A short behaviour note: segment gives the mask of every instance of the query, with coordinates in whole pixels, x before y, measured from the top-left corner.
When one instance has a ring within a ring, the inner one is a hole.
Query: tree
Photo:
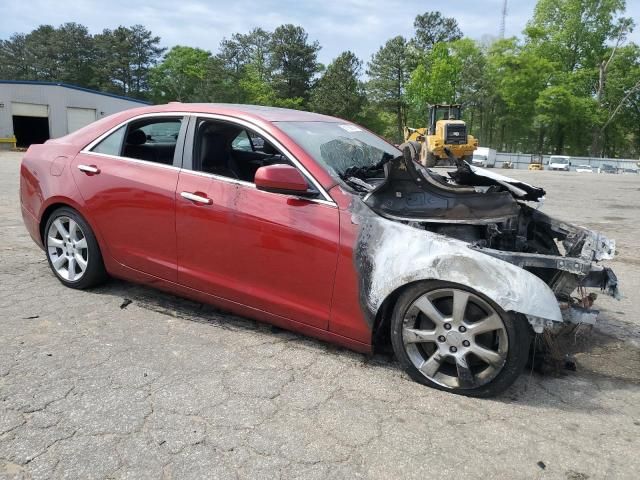
[[[449,42],[461,39],[463,35],[456,20],[451,17],[445,17],[437,10],[432,12],[427,12],[421,15],[417,15],[414,21],[415,34],[414,41],[417,48],[426,52],[430,51],[436,44]]]
[[[8,40],[0,40],[0,77],[14,79],[54,81],[70,83],[88,87],[92,86],[94,62],[94,51],[92,38],[85,26],[74,23],[66,23],[57,28],[47,25],[42,25],[28,34],[15,34]]]
[[[372,101],[376,103],[382,108],[395,114],[396,126],[396,140],[401,141],[403,134],[403,129],[406,119],[405,87],[410,75],[407,42],[401,35],[387,41],[372,57],[368,65],[367,73],[370,78],[367,84],[367,89]]]
[[[518,150],[522,148],[538,153],[543,153],[545,138],[551,123],[537,123],[533,120],[536,114],[536,102],[540,95],[552,83],[556,70],[553,63],[528,49],[515,39],[511,38],[498,41],[488,51],[485,78],[490,84],[486,90],[492,92],[491,102],[483,120],[485,136],[480,138],[490,141],[493,146]]]
[[[458,102],[460,79],[462,68],[461,60],[450,53],[450,44],[437,43],[429,54],[425,63],[421,63],[413,72],[407,88],[407,92],[410,100],[418,110],[425,111],[425,106],[429,104],[441,103],[448,104]]]
[[[628,18],[620,18],[616,27],[615,43],[607,55],[607,58],[602,60],[599,66],[599,70],[598,81],[596,91],[596,99],[601,110],[605,107],[605,103],[607,82],[610,66],[615,59],[626,39],[628,34],[633,30],[634,25],[632,20]],[[631,86],[628,92],[623,99],[603,123],[604,115],[600,117],[599,125],[594,125],[593,130],[591,149],[591,155],[596,156],[600,156],[602,149],[602,140],[606,129],[618,113],[627,96],[630,96],[636,88],[640,87],[640,80],[635,85]]]
[[[102,34],[91,36],[85,26],[75,23],[66,23],[57,28],[49,25],[42,25],[26,35],[18,34],[0,42],[0,73],[6,78],[65,82],[92,88],[100,88],[125,94],[144,96],[148,89],[148,77],[149,71],[164,50],[158,46],[161,40],[139,24],[129,28],[120,27],[112,31],[106,29]]]
[[[99,87],[123,94],[143,97],[148,90],[148,80],[149,70],[155,65],[165,49],[160,47],[160,38],[155,36],[141,25],[135,25],[131,27],[125,27],[121,26],[113,30],[106,29],[100,34],[95,36],[99,69],[97,73]]]
[[[59,79],[63,71],[63,67],[58,60],[58,53],[56,50],[56,29],[50,25],[41,25],[36,29],[29,33],[26,38],[27,56],[26,61],[31,63],[31,74],[35,80],[54,81]]]
[[[565,136],[559,133],[563,131],[577,131],[584,128],[582,142],[587,133],[591,136],[590,149],[591,155],[600,155],[604,130],[610,123],[606,110],[605,102],[608,70],[620,47],[633,27],[633,20],[619,16],[624,12],[625,0],[539,0],[534,11],[534,17],[529,23],[525,32],[527,36],[527,45],[535,54],[556,64],[557,71],[548,85],[554,97],[561,91],[567,108],[581,108],[595,100],[596,112],[590,116],[590,124],[585,125],[577,112],[565,112],[562,121],[556,122],[554,137],[557,151],[559,143],[563,145]],[[564,125],[563,121],[572,117],[577,123],[573,125]],[[537,105],[544,105],[544,97]],[[539,118],[547,118],[543,112]],[[541,92],[546,97],[552,94]],[[568,96],[573,97],[573,101],[568,101]],[[619,112],[614,109],[614,116]]]
[[[303,107],[304,99],[299,97],[280,98],[271,83],[262,79],[257,67],[250,63],[244,70],[239,85],[242,97],[241,101],[245,103],[260,105],[299,109]]]
[[[64,67],[60,62],[58,57],[56,33],[56,29],[50,25],[42,25],[26,35],[15,35],[8,41],[4,41],[2,47],[2,57],[0,64],[5,64],[1,68],[9,74],[10,78],[49,81],[60,80]]]
[[[626,144],[633,149],[631,155],[640,156],[640,46],[632,44],[617,49],[615,56],[610,56],[610,62],[606,69],[606,88],[602,92],[602,96],[597,96],[599,107],[599,119],[598,130],[595,134],[592,145],[592,150],[596,155],[601,152],[613,156],[617,151],[616,145]]]
[[[223,60],[225,66],[239,74],[244,67],[248,65],[252,65],[255,73],[261,80],[268,80],[270,73],[270,51],[271,33],[259,28],[255,28],[247,34],[234,33],[230,39],[223,39],[220,48],[219,58]]]
[[[206,84],[212,58],[210,52],[196,48],[181,46],[174,46],[165,56],[162,62],[150,70],[150,82],[154,99],[160,102],[176,101],[187,102],[202,101],[207,100],[207,92]]]
[[[311,104],[313,109],[318,112],[351,120],[355,120],[362,110],[365,100],[365,96],[360,78],[363,63],[349,50],[340,54],[327,68],[313,89]]]
[[[580,153],[584,148],[584,132],[588,131],[588,127],[593,121],[596,110],[596,103],[592,98],[575,95],[569,88],[560,85],[548,87],[541,92],[535,103],[536,113],[535,122],[547,130],[550,134],[550,143],[555,154],[562,154],[566,150],[570,153]]]
[[[272,35],[270,44],[271,56],[270,63],[274,87],[280,98],[301,98],[306,101],[309,97],[312,79],[321,67],[317,60],[317,54],[320,49],[320,44],[316,41],[309,43],[307,34],[302,27],[287,24],[277,27]]]
[[[619,32],[619,13],[624,11],[625,0],[538,0],[532,20],[528,24],[525,32],[529,44],[534,47],[539,55],[557,63],[562,71],[571,72],[580,69],[596,67],[605,56],[607,41],[612,40]]]
[[[438,103],[459,103],[463,104],[470,120],[470,129],[473,125],[475,107],[480,106],[482,98],[488,93],[484,90],[485,66],[485,58],[483,53],[475,42],[469,39],[462,39],[447,43],[437,43],[421,61],[411,74],[411,78],[407,86],[407,99],[410,107],[408,114],[410,124],[414,126],[426,126],[428,105]]]
[[[27,79],[30,77],[30,64],[28,61],[28,57],[26,35],[15,33],[7,40],[0,40],[0,77],[4,79],[16,79],[14,80]]]
[[[88,30],[85,26],[73,22],[63,24],[54,32],[53,39],[53,49],[56,53],[56,60],[60,66],[60,71],[56,80],[68,83],[92,87],[94,82],[95,50],[93,39]]]

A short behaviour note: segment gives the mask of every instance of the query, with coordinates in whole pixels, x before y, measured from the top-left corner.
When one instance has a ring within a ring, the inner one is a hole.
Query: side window
[[[120,156],[122,143],[125,134],[126,126],[123,126],[115,131],[105,138],[99,143],[93,147],[92,152],[116,156]]]
[[[226,122],[201,119],[197,125],[193,151],[193,169],[215,175],[253,183],[256,171],[261,167],[274,164],[289,163],[288,159],[273,146],[258,134],[241,126]]]
[[[131,122],[128,126],[121,155],[124,157],[169,165],[173,164],[174,157],[177,141],[182,124],[183,118],[179,117],[161,117],[159,118],[149,118]]]
[[[246,131],[247,130],[242,130],[233,140],[231,143],[231,147],[233,150],[250,151],[248,152],[254,151],[251,141]]]
[[[261,153],[264,149],[265,141],[261,136],[254,132],[249,132],[249,136],[251,139],[252,144],[255,151],[260,151]]]

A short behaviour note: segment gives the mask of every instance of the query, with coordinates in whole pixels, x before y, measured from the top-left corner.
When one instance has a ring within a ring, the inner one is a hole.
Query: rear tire
[[[395,306],[391,322],[391,342],[398,361],[413,380],[433,388],[472,397],[491,397],[500,394],[516,380],[526,365],[531,339],[531,331],[525,319],[517,315],[506,312],[488,298],[468,287],[452,283],[437,281],[421,281],[407,288],[400,296]]]
[[[55,210],[48,219],[44,230],[43,241],[49,265],[54,274],[65,286],[76,289],[87,289],[103,283],[108,278],[104,265],[100,249],[95,236],[89,225],[78,212],[68,207],[62,207]]]

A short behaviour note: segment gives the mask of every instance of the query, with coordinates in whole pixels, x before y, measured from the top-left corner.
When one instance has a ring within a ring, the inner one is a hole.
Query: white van
[[[472,165],[482,167],[488,168],[495,167],[497,152],[495,149],[484,147],[478,147],[473,153],[472,161]]]
[[[556,155],[552,155],[549,160],[549,170],[556,170],[569,171],[571,163],[570,161],[571,157],[567,156]]]

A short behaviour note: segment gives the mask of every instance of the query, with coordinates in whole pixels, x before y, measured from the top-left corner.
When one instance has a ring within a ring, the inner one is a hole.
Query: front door
[[[192,161],[193,173],[181,172],[177,193],[178,280],[187,286],[305,324],[327,329],[336,267],[339,236],[338,208],[325,202],[299,199],[289,195],[269,193],[257,190],[253,182],[255,162],[291,162],[265,139],[270,155],[258,151],[253,157],[245,149],[240,156],[233,148],[244,127],[230,123],[201,120],[195,127]]]
[[[85,202],[88,215],[104,239],[109,252],[117,262],[148,274],[176,282],[177,272],[175,213],[175,194],[182,154],[182,142],[184,126],[182,117],[160,116],[131,121],[77,155],[72,164],[73,175]]]

